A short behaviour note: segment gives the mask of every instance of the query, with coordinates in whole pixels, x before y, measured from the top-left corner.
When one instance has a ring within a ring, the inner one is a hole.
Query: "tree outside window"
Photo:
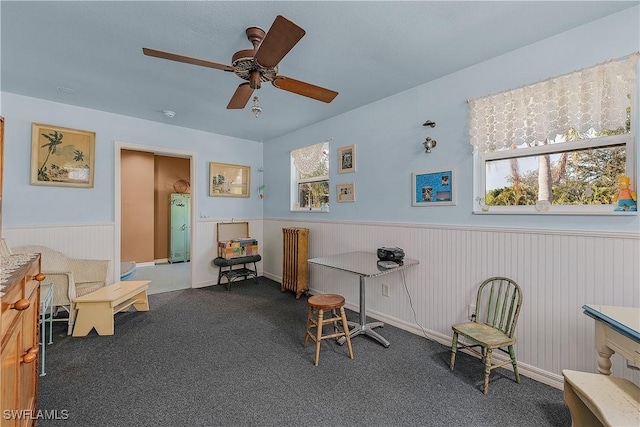
[[[328,153],[329,149],[328,142],[319,143],[299,149],[291,151],[292,165],[292,176],[296,186],[296,190],[292,194],[293,203],[292,210],[298,210],[308,211],[319,210],[327,210],[329,201],[329,158]]]

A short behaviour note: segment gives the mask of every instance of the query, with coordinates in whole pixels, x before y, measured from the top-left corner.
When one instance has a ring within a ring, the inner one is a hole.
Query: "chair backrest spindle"
[[[511,338],[514,334],[522,300],[521,288],[511,279],[504,277],[494,277],[484,281],[479,287],[476,303],[476,317],[474,321],[484,323],[502,331]]]

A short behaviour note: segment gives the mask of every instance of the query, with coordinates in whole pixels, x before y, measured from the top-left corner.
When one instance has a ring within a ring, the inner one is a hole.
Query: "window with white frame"
[[[506,212],[510,213],[543,211],[572,213],[610,211],[619,176],[627,175],[636,183],[635,158],[636,149],[635,128],[632,124],[636,102],[636,71],[639,54],[635,53],[623,59],[609,62],[513,90],[469,101],[470,107],[470,139],[474,152],[474,191],[476,198],[475,211]]]
[[[291,167],[292,187],[291,192],[292,210],[309,211],[320,210],[324,211],[328,210],[329,194],[329,143],[327,141],[296,149],[291,151]]]

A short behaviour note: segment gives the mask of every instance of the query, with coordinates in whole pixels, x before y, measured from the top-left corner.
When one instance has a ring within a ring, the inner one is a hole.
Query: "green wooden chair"
[[[513,347],[516,342],[514,334],[522,302],[522,295],[521,288],[511,279],[504,277],[492,277],[481,284],[478,290],[475,311],[472,321],[452,325],[453,334],[450,363],[450,369],[453,371],[457,349],[468,349],[481,357],[484,364],[484,380],[483,393],[488,394],[489,377],[491,370],[512,363],[516,381],[520,383],[515,354]],[[510,359],[496,364],[492,365],[492,353],[495,348],[509,354]],[[458,341],[459,335],[466,339],[469,344],[463,344]],[[476,348],[480,346],[480,352]]]

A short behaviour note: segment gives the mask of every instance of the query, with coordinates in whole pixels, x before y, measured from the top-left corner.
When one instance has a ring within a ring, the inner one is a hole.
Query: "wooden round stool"
[[[321,341],[330,338],[337,340],[341,337],[345,337],[349,353],[349,357],[353,360],[353,354],[347,321],[344,309],[345,300],[343,296],[335,294],[323,294],[311,296],[308,300],[308,313],[305,336],[302,347],[306,347],[309,336],[316,343],[315,356],[315,366],[318,366]],[[333,334],[323,335],[323,326],[329,324],[333,324]],[[324,318],[324,311],[329,311],[332,316],[328,318]],[[315,327],[316,328],[315,335],[311,329]],[[339,326],[338,321],[342,321],[342,327]],[[338,308],[341,313],[338,315],[336,311]],[[314,317],[317,312],[317,319]]]

